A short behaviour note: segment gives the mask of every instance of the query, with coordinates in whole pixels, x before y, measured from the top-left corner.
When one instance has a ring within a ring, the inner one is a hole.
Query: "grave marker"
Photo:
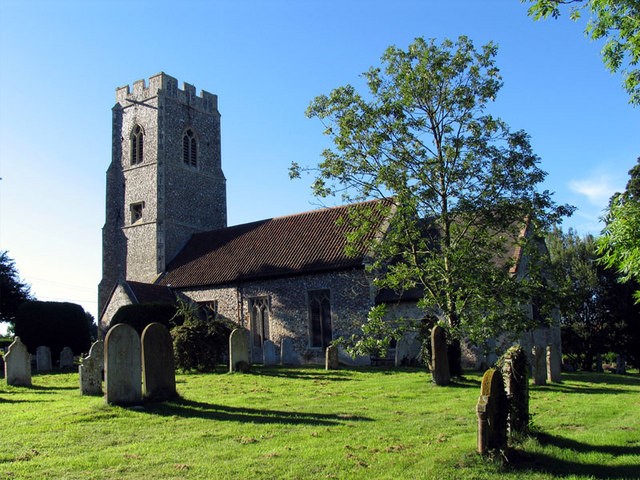
[[[249,352],[249,331],[243,328],[236,328],[231,333],[229,339],[229,366],[230,372],[240,371],[244,371],[248,369],[250,365]]]
[[[119,405],[139,404],[142,400],[141,377],[141,363],[140,340],[136,330],[126,324],[117,324],[108,331],[105,340],[105,400],[109,403]]]
[[[21,342],[20,337],[16,336],[4,356],[5,367],[5,378],[7,385],[20,386],[31,386],[31,356],[28,351],[26,346]]]
[[[80,390],[82,395],[102,395],[102,385],[104,366],[104,342],[100,340],[93,343],[89,351],[88,356],[83,358],[79,369]]]
[[[477,444],[478,452],[483,455],[493,451],[505,450],[507,444],[506,437],[506,423],[507,413],[506,398],[503,387],[503,381],[501,373],[492,368],[485,372],[482,380],[480,396],[476,408],[478,420],[478,433]]]
[[[432,354],[431,358],[432,368],[431,372],[433,381],[436,385],[442,386],[450,384],[450,374],[445,330],[440,325],[435,325],[432,330],[431,335],[431,348]]]
[[[278,356],[276,347],[275,343],[269,340],[265,340],[263,343],[263,365],[267,366],[276,365],[278,362]]]
[[[38,372],[43,372],[52,370],[52,365],[51,352],[49,347],[45,346],[39,346],[36,350],[36,368]]]
[[[156,322],[148,324],[143,331],[141,340],[142,348],[142,381],[145,398],[158,401],[166,400],[176,396],[175,368],[173,350],[173,345],[170,333],[165,325]]]
[[[64,347],[60,354],[59,365],[60,369],[73,369],[74,365],[74,359],[73,352],[70,347]]]
[[[325,370],[332,370],[339,369],[339,354],[338,347],[334,345],[331,345],[326,348],[325,363]]]

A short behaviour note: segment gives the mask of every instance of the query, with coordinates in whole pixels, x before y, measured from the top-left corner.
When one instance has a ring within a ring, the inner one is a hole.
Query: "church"
[[[261,363],[263,343],[268,340],[278,345],[286,338],[292,343],[295,363],[323,363],[325,349],[334,339],[353,333],[363,322],[372,306],[382,303],[389,305],[389,316],[423,317],[416,305],[417,298],[407,295],[400,297],[376,290],[365,268],[368,252],[364,245],[351,255],[346,254],[348,226],[339,220],[347,215],[350,209],[368,208],[367,203],[324,209],[233,226],[227,226],[226,182],[221,163],[221,135],[217,96],[203,90],[197,96],[195,86],[185,83],[179,88],[177,79],[163,72],[151,77],[117,89],[115,105],[112,110],[112,159],[107,171],[106,210],[103,232],[103,275],[99,287],[99,328],[104,334],[118,309],[126,304],[175,302],[178,296],[210,309],[250,331],[251,358],[255,363]],[[538,335],[543,343],[559,345],[559,329],[547,329]],[[387,218],[373,218],[370,236],[383,234]]]

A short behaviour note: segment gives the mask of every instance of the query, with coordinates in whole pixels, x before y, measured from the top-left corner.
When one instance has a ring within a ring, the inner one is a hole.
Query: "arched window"
[[[250,299],[251,318],[251,334],[253,346],[256,347],[261,348],[264,340],[268,339],[269,317],[269,302],[268,297],[258,297]]]
[[[329,345],[333,338],[332,329],[330,299],[330,294],[329,290],[308,291],[309,299],[310,335],[310,346],[313,348],[325,348]]]
[[[131,165],[135,165],[141,163],[143,160],[143,138],[144,136],[142,128],[138,125],[135,125],[131,132],[130,139],[130,161]]]
[[[197,166],[197,144],[196,140],[195,135],[192,129],[187,129],[183,136],[183,162],[188,165],[195,167]]]

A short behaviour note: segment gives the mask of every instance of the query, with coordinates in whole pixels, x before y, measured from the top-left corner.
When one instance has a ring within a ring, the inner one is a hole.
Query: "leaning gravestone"
[[[546,348],[535,345],[532,349],[533,377],[533,385],[546,385],[547,376],[546,355]]]
[[[243,328],[236,328],[231,333],[229,339],[229,352],[230,372],[240,371],[248,369],[250,364],[249,353],[249,332]]]
[[[102,385],[104,366],[104,342],[100,340],[93,343],[90,349],[88,356],[83,358],[79,370],[80,387],[82,395],[102,395]]]
[[[145,398],[160,401],[169,399],[176,396],[175,368],[172,339],[167,327],[159,323],[155,322],[148,325],[143,331],[141,339],[142,347],[142,379]]]
[[[432,367],[432,378],[434,383],[439,386],[448,385],[450,382],[450,374],[445,330],[437,324],[432,330],[431,335],[431,347],[432,355],[431,359]]]
[[[281,361],[281,365],[294,365],[298,363],[296,355],[294,349],[293,344],[293,340],[289,337],[283,337],[281,340],[281,355],[280,357]]]
[[[52,365],[51,352],[49,347],[45,346],[39,346],[36,350],[36,367],[38,372],[44,371],[48,371],[52,370]]]
[[[60,359],[59,363],[60,369],[72,369],[74,366],[74,361],[73,352],[70,347],[64,347],[60,354]]]
[[[21,341],[17,335],[4,356],[5,368],[5,378],[7,385],[20,386],[31,386],[31,356],[28,351],[26,346]]]
[[[140,340],[136,330],[126,324],[117,324],[108,331],[105,340],[105,401],[111,404],[127,405],[140,403],[142,399],[141,378],[141,363]]]
[[[337,345],[331,345],[326,348],[325,369],[328,370],[332,370],[339,369],[339,353]]]
[[[507,444],[506,435],[506,426],[507,412],[506,399],[503,387],[503,381],[501,373],[492,368],[485,372],[482,380],[480,396],[476,408],[478,420],[478,433],[477,444],[478,452],[483,455],[489,452],[504,450]]]
[[[269,340],[265,340],[262,347],[263,353],[263,366],[269,366],[277,364],[278,360],[277,355],[277,351],[275,343]]]
[[[510,434],[523,434],[527,433],[529,426],[529,397],[528,374],[528,362],[526,354],[524,350],[521,346],[513,346],[507,350],[500,360],[503,379],[508,405],[507,425]]]

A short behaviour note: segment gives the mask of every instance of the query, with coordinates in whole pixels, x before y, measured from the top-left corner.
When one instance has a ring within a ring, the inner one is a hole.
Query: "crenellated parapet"
[[[126,107],[132,104],[143,102],[152,98],[159,97],[164,97],[173,99],[180,103],[184,104],[201,111],[209,113],[213,113],[217,111],[217,95],[211,94],[203,89],[197,97],[195,86],[185,82],[182,89],[178,89],[178,80],[171,76],[161,72],[149,78],[148,85],[144,78],[133,83],[133,88],[129,85],[124,86],[116,89],[116,100],[122,107]]]

